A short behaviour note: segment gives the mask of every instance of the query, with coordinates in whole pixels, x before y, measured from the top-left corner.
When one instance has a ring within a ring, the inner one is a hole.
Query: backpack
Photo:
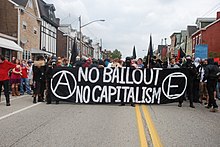
[[[217,80],[220,76],[220,69],[217,67],[219,66],[213,65],[209,72],[210,72],[209,77],[211,79],[216,79]]]

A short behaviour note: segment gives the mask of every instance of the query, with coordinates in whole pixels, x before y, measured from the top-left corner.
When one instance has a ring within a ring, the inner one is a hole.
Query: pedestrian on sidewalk
[[[12,70],[10,82],[12,91],[12,96],[20,96],[20,90],[18,90],[19,86],[21,82],[21,77],[22,73],[20,72],[22,72],[20,64],[20,60],[18,59],[16,59],[15,64],[16,62],[16,67]]]
[[[1,101],[1,96],[2,86],[4,86],[4,93],[6,100],[6,106],[10,106],[10,102],[9,89],[9,78],[8,74],[9,70],[16,67],[16,65],[7,61],[4,56],[0,55],[0,99]]]
[[[27,94],[32,95],[30,86],[28,76],[29,67],[28,66],[26,60],[22,60],[21,68],[22,70],[21,81],[20,90],[20,94],[23,95],[24,95],[24,89],[23,85],[25,85],[25,89],[27,93]]]

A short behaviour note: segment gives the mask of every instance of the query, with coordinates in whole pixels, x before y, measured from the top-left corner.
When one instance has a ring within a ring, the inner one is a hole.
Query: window
[[[29,0],[28,5],[30,8],[33,8],[33,1],[31,0]]]
[[[24,20],[22,23],[22,27],[25,31],[27,28],[27,24]]]
[[[34,34],[37,35],[37,28],[34,28]]]

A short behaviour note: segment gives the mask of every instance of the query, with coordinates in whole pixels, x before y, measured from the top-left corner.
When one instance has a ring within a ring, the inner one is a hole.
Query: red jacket
[[[4,60],[3,63],[0,63],[0,81],[10,80],[9,79],[9,78],[8,74],[9,70],[16,67],[16,65],[12,63],[7,61],[8,60]]]

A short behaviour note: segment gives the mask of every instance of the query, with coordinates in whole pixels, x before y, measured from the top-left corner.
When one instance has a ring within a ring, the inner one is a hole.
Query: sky
[[[152,35],[154,49],[156,49],[158,45],[162,43],[162,39],[167,38],[167,44],[170,44],[170,36],[175,32],[179,32],[186,29],[187,25],[195,25],[196,19],[202,17],[216,17],[217,11],[220,11],[220,0],[45,0],[46,3],[54,4],[56,11],[55,10],[56,17],[60,18],[62,24],[71,24],[73,28],[79,30],[79,17],[81,15],[82,25],[95,20],[105,19],[105,22],[95,22],[82,28],[83,34],[89,37],[93,40],[93,43],[102,43],[103,48],[112,51],[116,49],[120,50],[123,58],[128,56],[132,56],[133,47],[135,46],[138,57],[144,57],[147,53],[150,37]],[[162,44],[165,44],[164,40]]]

